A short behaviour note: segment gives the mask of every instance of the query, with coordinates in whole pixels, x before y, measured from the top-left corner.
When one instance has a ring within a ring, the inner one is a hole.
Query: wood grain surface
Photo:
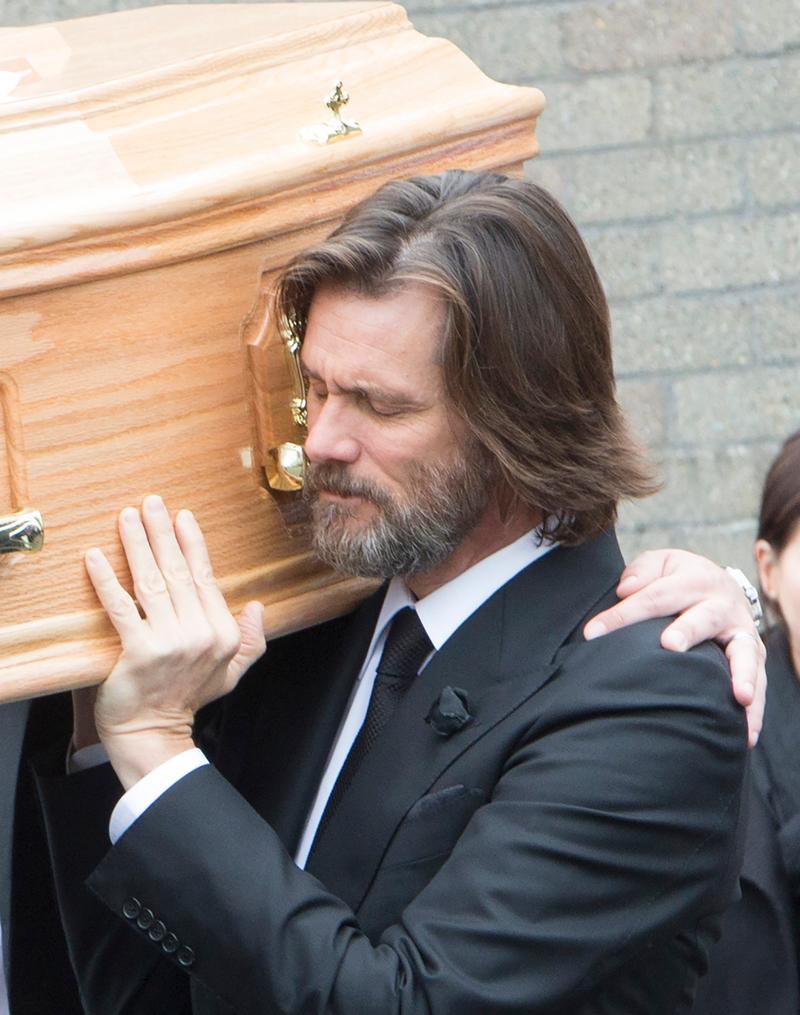
[[[454,167],[519,170],[536,149],[534,124],[544,102],[540,92],[492,83],[451,44],[416,34],[401,8],[384,2],[152,8],[27,29],[0,29],[0,57],[33,69],[0,104],[0,516],[22,507],[38,508],[45,518],[45,547],[39,554],[0,554],[0,702],[98,682],[112,665],[119,647],[84,574],[82,553],[95,544],[125,573],[115,522],[119,509],[157,491],[172,509],[191,508],[206,533],[216,571],[233,611],[251,597],[266,602],[268,635],[306,627],[350,608],[373,584],[334,576],[312,559],[299,505],[279,502],[264,489],[256,398],[265,397],[284,419],[290,376],[278,363],[268,395],[249,378],[243,323],[258,327],[275,274],[292,255],[328,232],[350,206],[390,178]],[[352,96],[346,113],[362,122],[364,134],[324,148],[298,140],[301,127],[328,118],[323,99],[338,78]]]

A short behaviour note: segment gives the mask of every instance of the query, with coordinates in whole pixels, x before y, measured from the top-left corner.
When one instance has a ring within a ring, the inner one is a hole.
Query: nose
[[[311,462],[337,461],[347,463],[354,463],[359,456],[360,446],[348,422],[349,415],[344,406],[337,404],[336,396],[329,396],[323,404],[315,406],[309,405],[308,422],[308,433],[305,443],[305,454]]]

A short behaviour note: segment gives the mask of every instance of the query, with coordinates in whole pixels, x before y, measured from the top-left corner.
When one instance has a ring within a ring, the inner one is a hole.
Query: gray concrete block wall
[[[623,507],[621,525],[626,553],[663,543],[699,550],[753,573],[751,549],[763,475],[782,438],[800,426],[800,2],[796,0],[592,0],[534,0],[512,4],[422,0],[411,8],[416,27],[451,38],[493,76],[542,88],[549,100],[538,131],[543,154],[527,167],[528,176],[555,191],[577,221],[593,254],[611,302],[620,396],[635,428],[659,466],[664,488],[653,499]],[[500,34],[497,26],[512,21],[513,31]]]
[[[751,548],[762,477],[782,438],[800,426],[800,0],[459,0],[411,0],[405,5],[419,30],[452,39],[493,78],[543,88],[549,103],[538,129],[542,155],[527,167],[527,174],[559,195],[584,233],[607,289],[612,308],[620,396],[635,429],[659,465],[664,487],[655,498],[622,508],[621,527],[628,556],[643,547],[670,544],[699,550],[752,573]],[[146,5],[128,0],[0,0],[0,25],[19,25]]]

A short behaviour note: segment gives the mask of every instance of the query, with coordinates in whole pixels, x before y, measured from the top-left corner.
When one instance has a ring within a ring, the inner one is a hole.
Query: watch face
[[[758,626],[763,618],[763,612],[757,590],[750,582],[744,573],[739,568],[726,567],[725,569],[737,583],[742,590],[750,606],[754,623]]]

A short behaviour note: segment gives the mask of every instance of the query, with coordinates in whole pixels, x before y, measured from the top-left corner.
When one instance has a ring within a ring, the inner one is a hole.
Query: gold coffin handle
[[[44,540],[44,525],[41,513],[37,510],[23,509],[11,515],[0,517],[0,553],[25,552],[37,552],[42,549]]]
[[[283,321],[279,327],[280,334],[286,353],[293,391],[293,396],[290,401],[291,420],[303,438],[307,430],[307,402],[305,386],[299,355],[301,344],[299,329],[294,321]],[[302,445],[294,442],[284,442],[270,449],[266,466],[268,484],[272,489],[288,491],[301,489],[304,481],[305,467],[305,457]],[[274,463],[274,468],[269,467]]]
[[[304,445],[307,423],[306,393],[299,357],[301,340],[296,322],[271,320],[262,302],[259,325],[246,340],[249,362],[253,409],[256,427],[256,467],[261,470],[261,483],[269,492],[288,493],[300,491],[303,485],[305,466]]]
[[[304,454],[302,446],[291,442],[285,442],[280,445],[269,450],[265,467],[267,481],[271,489],[282,491],[295,491],[301,489],[304,481],[305,463]]]
[[[8,477],[8,500],[4,494],[1,501],[11,509],[11,513],[0,516],[0,554],[19,552],[37,552],[41,550],[44,542],[44,525],[41,512],[24,506],[29,502],[26,460],[24,450],[22,416],[18,386],[14,377],[7,371],[1,370],[0,375],[0,437],[4,442],[4,449],[0,447],[0,456],[5,452],[5,471]]]

